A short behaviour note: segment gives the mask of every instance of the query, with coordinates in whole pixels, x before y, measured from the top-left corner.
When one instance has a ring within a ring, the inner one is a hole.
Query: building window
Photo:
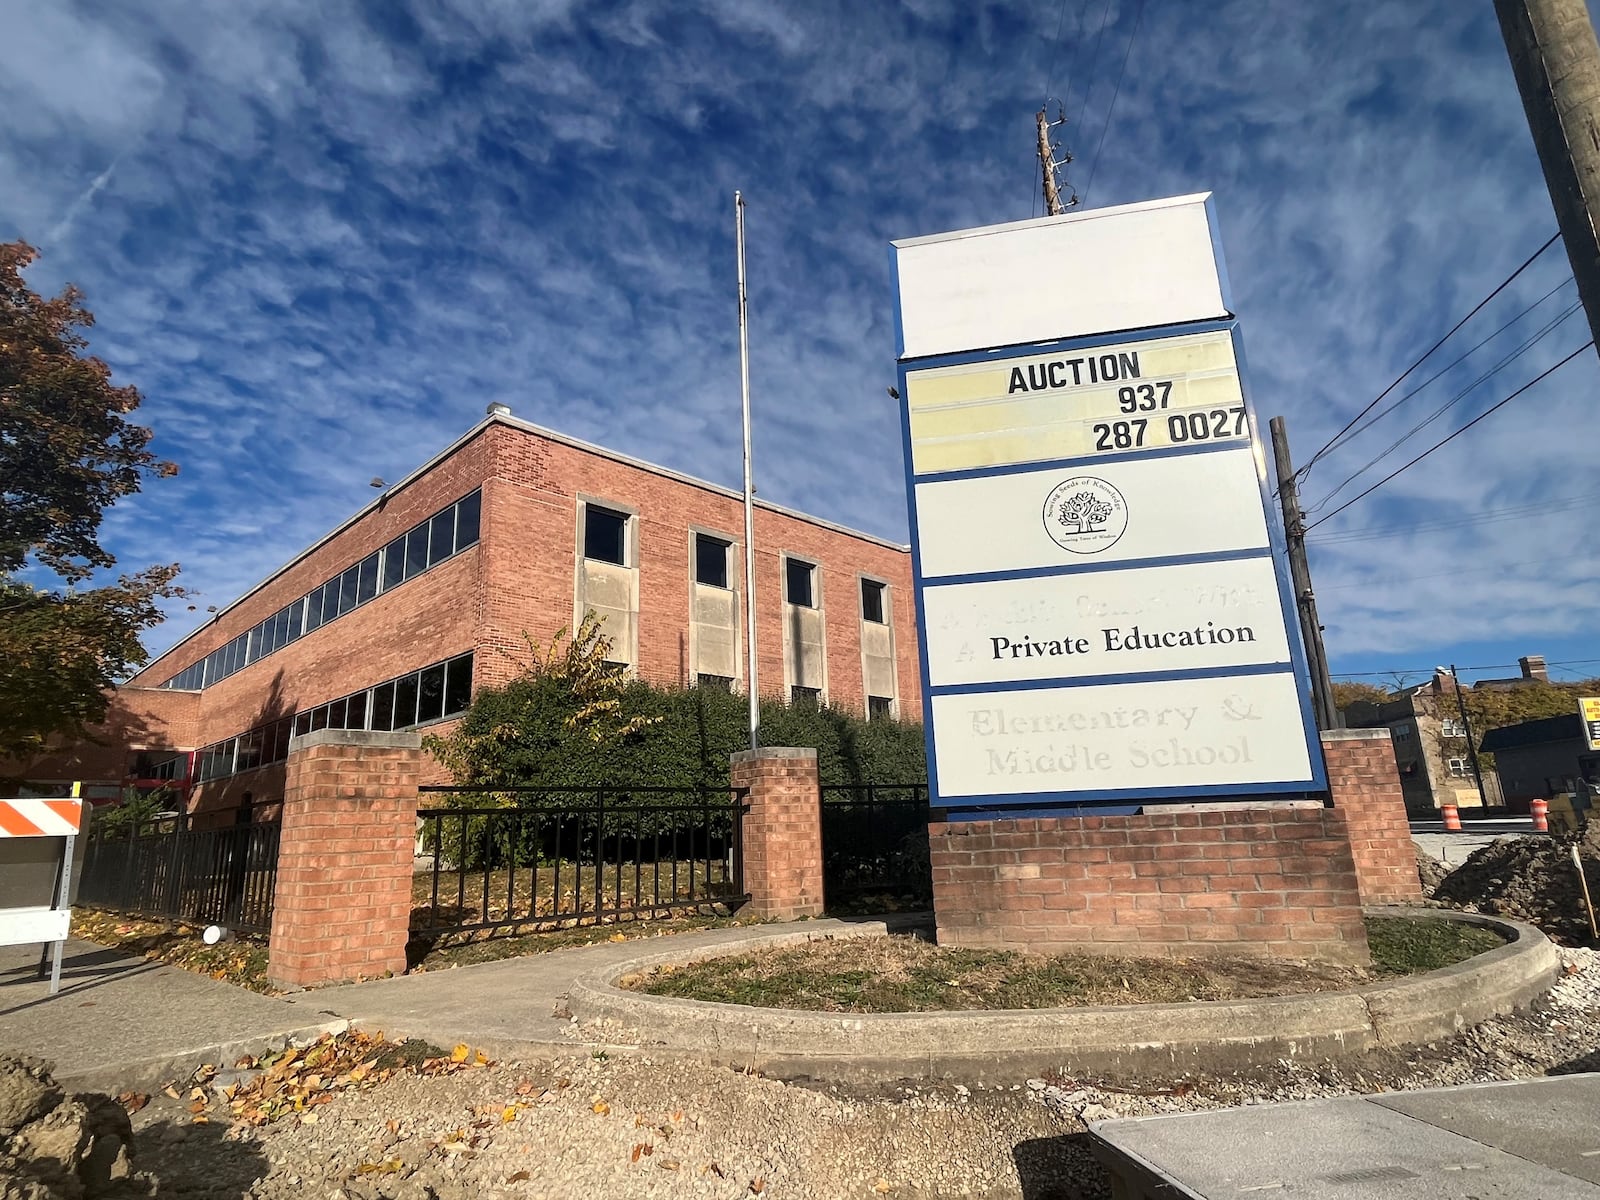
[[[821,695],[820,689],[795,685],[791,687],[791,705],[797,708],[804,708],[815,709],[819,707]]]
[[[891,719],[893,715],[893,700],[887,697],[875,696],[868,696],[868,716],[870,720]]]
[[[1470,777],[1472,773],[1469,759],[1465,757],[1449,757],[1447,761],[1447,768],[1452,777]]]
[[[789,604],[809,608],[816,607],[815,596],[815,565],[798,559],[790,558],[786,560],[785,591],[785,599]]]
[[[885,607],[885,599],[886,585],[882,582],[866,579],[861,579],[862,620],[871,623],[886,624]]]
[[[1464,723],[1452,718],[1444,718],[1441,722],[1441,736],[1452,738],[1463,738],[1467,735]]]
[[[584,558],[622,566],[626,566],[626,537],[628,518],[626,514],[586,503],[584,518]]]
[[[695,580],[698,584],[724,589],[728,588],[730,542],[705,534],[696,533],[694,542],[695,552]]]
[[[697,675],[697,685],[702,688],[706,688],[731,693],[734,680],[730,677],[702,673]]]
[[[1412,740],[1414,735],[1411,725],[1400,725],[1392,727],[1393,738],[1397,742],[1408,742]]]
[[[166,688],[202,688],[220,680],[423,571],[478,542],[481,511],[481,491],[474,491],[372,554],[323,583],[253,628],[160,685]]]

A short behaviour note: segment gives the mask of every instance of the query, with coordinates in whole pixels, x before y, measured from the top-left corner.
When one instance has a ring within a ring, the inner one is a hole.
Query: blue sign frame
[[[1286,543],[1281,518],[1272,503],[1258,416],[1252,397],[1237,319],[1193,322],[899,361],[898,383],[909,522],[930,803],[945,820],[988,819],[1087,812],[1129,811],[1143,803],[1318,796],[1327,794],[1326,767],[1312,706],[1310,678],[1300,623],[1289,576]],[[913,466],[908,377],[911,372],[1123,343],[1133,338],[1146,340],[1225,331],[1230,335],[1247,419],[1269,544],[1267,548],[1124,561],[1103,565],[1071,565],[927,578],[923,573],[915,488],[922,483],[979,478],[1052,469],[1081,469],[1091,464],[1238,451],[1241,442],[1228,440],[918,475]],[[1287,670],[1294,676],[1311,772],[1309,778],[1224,786],[1210,785],[1065,791],[1057,789],[992,796],[941,796],[934,740],[933,698],[940,695],[1080,687],[1098,684],[1152,682],[1281,673]],[[1289,648],[1289,661],[1240,667],[1128,673],[1057,679],[933,686],[930,681],[924,588],[954,583],[1036,578],[1153,566],[1172,566],[1263,557],[1272,561]],[[898,276],[894,279],[897,344],[903,346],[899,324]]]

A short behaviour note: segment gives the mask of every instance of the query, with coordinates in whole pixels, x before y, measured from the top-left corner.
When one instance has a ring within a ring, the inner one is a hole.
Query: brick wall
[[[113,692],[105,720],[90,729],[88,737],[21,764],[0,759],[0,776],[17,775],[31,779],[121,784],[133,752],[145,749],[191,748],[198,733],[200,693],[138,687],[123,687]]]
[[[945,945],[1009,947],[1047,953],[1085,951],[1133,955],[1251,954],[1365,963],[1368,952],[1344,814],[1319,806],[1257,806],[1203,811],[1157,810],[1141,815],[958,822],[929,827],[938,940]]]
[[[787,920],[820,915],[824,904],[820,818],[820,789],[815,749],[769,747],[731,755],[731,784],[737,788],[748,788],[748,810],[741,823],[744,881],[751,898],[748,910],[758,917]]]
[[[1422,895],[1415,850],[1388,728],[1324,731],[1321,735],[1334,806],[1346,819],[1363,904],[1404,904],[1421,902]]]
[[[288,763],[269,957],[269,978],[279,987],[298,987],[402,972],[406,965],[420,752],[417,734],[322,730],[293,739]]]

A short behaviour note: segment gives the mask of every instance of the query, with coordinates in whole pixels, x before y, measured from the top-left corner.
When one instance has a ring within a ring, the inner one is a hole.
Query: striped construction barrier
[[[82,814],[82,800],[77,798],[22,798],[18,799],[0,799],[0,837],[70,836],[78,833]]]

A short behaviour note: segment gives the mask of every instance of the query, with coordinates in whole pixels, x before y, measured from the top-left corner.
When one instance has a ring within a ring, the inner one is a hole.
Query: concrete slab
[[[1251,1200],[1290,1192],[1303,1200],[1341,1200],[1355,1194],[1367,1200],[1600,1200],[1600,1189],[1582,1156],[1594,1143],[1593,1106],[1600,1087],[1594,1078],[1549,1090],[1546,1081],[1373,1097],[1352,1097],[1095,1123],[1091,1128],[1095,1152],[1116,1180],[1113,1194],[1133,1200],[1185,1197],[1194,1200]],[[1533,1124],[1559,1108],[1561,1116],[1541,1135]],[[1566,1168],[1582,1163],[1583,1175]],[[1493,1141],[1477,1139],[1480,1130]]]
[[[396,1037],[421,1037],[443,1047],[463,1041],[495,1057],[513,1059],[571,1053],[591,1044],[571,1035],[567,999],[575,978],[593,971],[622,966],[650,950],[669,946],[687,958],[707,948],[760,944],[780,932],[802,931],[813,937],[846,936],[885,932],[886,923],[825,919],[785,924],[745,926],[551,951],[529,956],[300,993],[289,998],[294,1004],[336,1013],[356,1026]],[[889,923],[909,926],[926,919],[919,913]]]
[[[1527,1082],[1493,1084],[1371,1097],[1372,1103],[1600,1186],[1600,1129],[1595,1120],[1600,1111],[1600,1075],[1584,1074]]]
[[[1527,836],[1549,836],[1545,834],[1534,834],[1524,818],[1522,829],[1466,830],[1459,832],[1443,832],[1442,827],[1431,830],[1419,829],[1420,823],[1412,823],[1412,838],[1417,847],[1438,861],[1452,868],[1459,866],[1474,852],[1499,840]]]
[[[226,1061],[345,1028],[345,1021],[313,1006],[292,1004],[281,998],[262,996],[194,973],[128,956],[88,942],[69,939],[64,957],[61,992],[51,997],[47,980],[38,979],[39,946],[0,947],[0,1048],[25,1052],[54,1062],[57,1079],[73,1088],[114,1091],[152,1086],[186,1074],[201,1063]]]

